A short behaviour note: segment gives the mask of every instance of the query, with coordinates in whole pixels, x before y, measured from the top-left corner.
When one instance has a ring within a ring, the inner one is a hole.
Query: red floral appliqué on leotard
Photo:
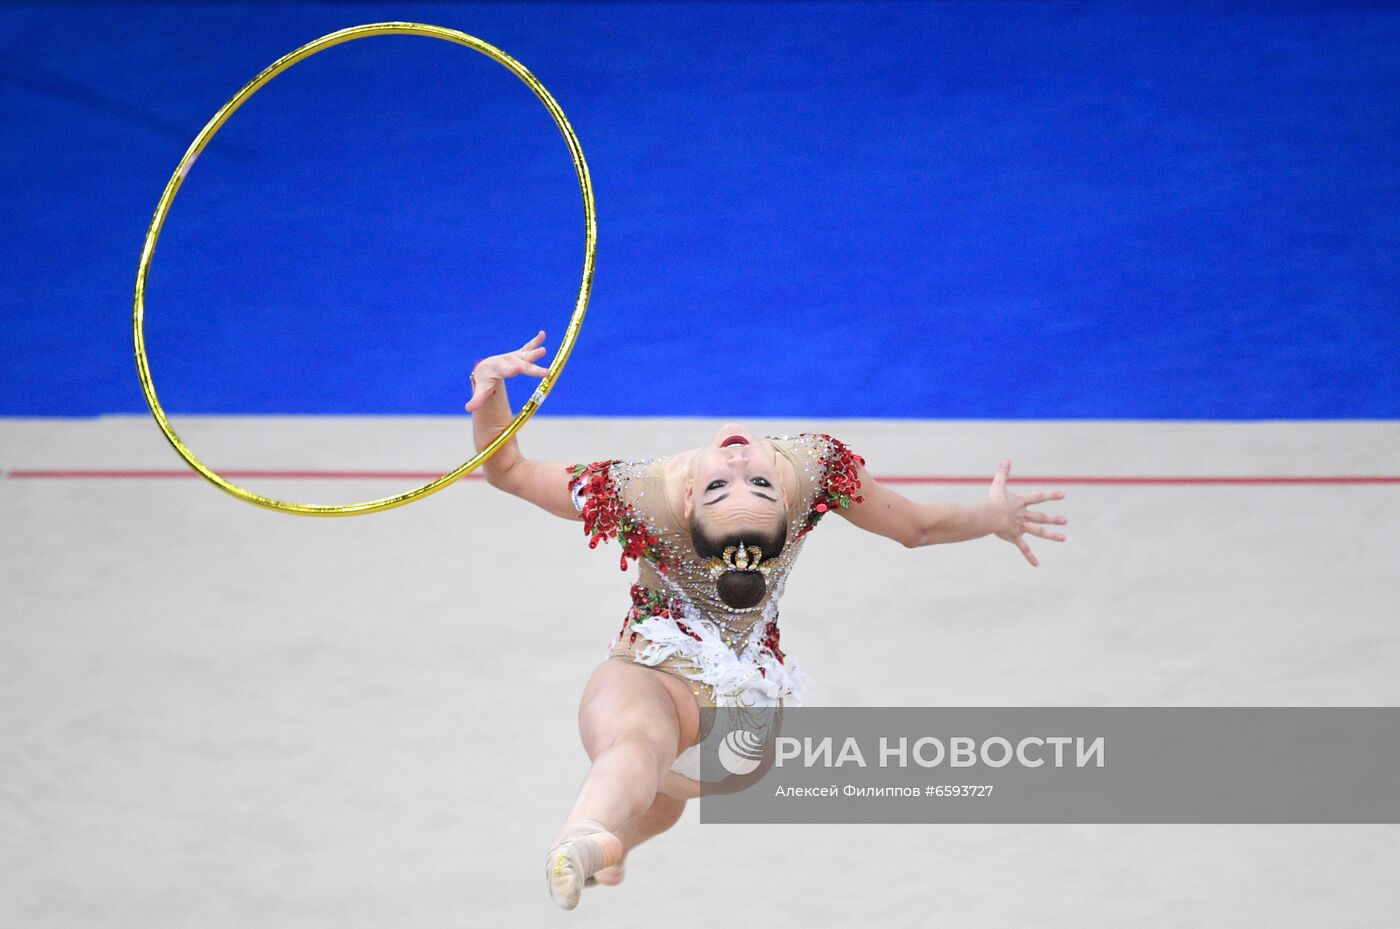
[[[636,560],[646,558],[654,563],[659,572],[667,573],[668,562],[659,540],[632,506],[623,502],[611,473],[611,465],[619,461],[614,459],[574,465],[566,468],[573,476],[568,485],[571,493],[583,498],[581,513],[584,531],[590,538],[589,547],[593,548],[610,538],[617,538],[621,544],[620,569],[626,572],[629,559]]]
[[[784,663],[785,656],[779,647],[780,635],[776,618],[769,621],[763,638],[760,643],[762,647],[772,653],[779,663]]]
[[[823,515],[836,507],[848,508],[854,503],[861,503],[865,498],[854,493],[862,484],[857,478],[858,466],[865,465],[865,458],[851,451],[843,442],[827,434],[818,434],[819,438],[827,440],[830,450],[818,459],[823,468],[823,475],[805,526],[799,532],[799,537],[814,528]]]
[[[698,640],[700,636],[680,622],[682,607],[680,599],[667,599],[661,592],[653,590],[640,583],[634,583],[630,589],[632,606],[624,620],[618,639],[628,634],[629,628],[653,616],[672,619],[684,633]],[[629,641],[634,642],[639,634],[632,630]]]

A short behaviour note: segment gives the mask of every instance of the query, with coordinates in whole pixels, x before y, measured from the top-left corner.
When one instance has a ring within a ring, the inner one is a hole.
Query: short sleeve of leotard
[[[658,540],[648,527],[647,517],[638,505],[639,478],[645,463],[618,459],[605,459],[586,464],[568,465],[570,494],[583,522],[583,528],[591,549],[610,539],[617,539],[622,547],[621,568],[626,571],[628,559],[655,558],[658,554]]]
[[[858,467],[865,465],[865,459],[853,451],[842,441],[828,434],[804,433],[786,442],[785,446],[796,461],[802,499],[807,501],[805,519],[798,527],[799,534],[803,534],[813,528],[830,511],[837,508],[844,509],[863,502],[864,498],[859,492]]]
[[[611,460],[602,460],[587,464],[576,464],[568,466],[570,477],[568,485],[573,503],[577,511],[582,514],[589,499],[604,489],[606,483],[610,478]]]

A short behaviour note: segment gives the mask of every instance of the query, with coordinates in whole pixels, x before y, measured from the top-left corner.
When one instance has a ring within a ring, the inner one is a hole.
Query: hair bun
[[[766,581],[762,572],[755,570],[726,570],[719,575],[716,582],[718,596],[727,605],[735,609],[746,609],[761,602],[766,592]]]
[[[765,567],[774,563],[785,547],[787,535],[787,517],[785,512],[769,531],[748,530],[733,532],[714,538],[707,535],[697,517],[697,513],[692,512],[690,525],[692,544],[700,560],[721,559],[728,548],[744,544],[751,552],[754,548],[762,553],[761,561]],[[763,571],[750,566],[746,570],[727,567],[715,576],[716,594],[719,600],[731,609],[744,610],[757,606],[767,595],[767,582]]]

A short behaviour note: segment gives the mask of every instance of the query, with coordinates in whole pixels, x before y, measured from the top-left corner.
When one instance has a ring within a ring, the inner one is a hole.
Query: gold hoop
[[[594,273],[596,246],[596,213],[590,177],[579,142],[559,105],[539,81],[520,63],[494,46],[462,32],[433,25],[403,22],[381,22],[350,27],[323,36],[278,59],[257,75],[217,111],[192,142],[163,191],[147,234],[138,267],[134,300],[134,334],[137,369],[146,399],[160,428],[173,447],[197,472],[221,489],[245,501],[274,510],[306,515],[329,516],[356,515],[394,508],[441,490],[484,463],[512,438],[541,405],[567,362],[584,317]],[[145,293],[148,273],[158,238],[175,196],[194,162],[225,121],[261,87],[292,66],[318,52],[341,43],[370,36],[393,34],[427,36],[466,46],[502,64],[523,81],[547,108],[567,142],[579,181],[583,201],[586,239],[581,283],[573,314],[548,372],[508,426],[485,447],[461,465],[430,482],[403,493],[366,502],[338,505],[305,504],[265,497],[230,482],[207,466],[184,444],[172,428],[160,404],[150,375],[143,330]]]

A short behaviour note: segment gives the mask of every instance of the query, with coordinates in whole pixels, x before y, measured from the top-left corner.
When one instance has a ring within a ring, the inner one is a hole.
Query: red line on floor
[[[1018,484],[1187,486],[1341,485],[1400,485],[1400,475],[1091,475],[1013,476],[1009,482]],[[244,469],[221,472],[229,480],[239,479],[393,480],[426,482],[438,478],[441,472],[394,470],[365,471],[345,470],[290,470]],[[16,469],[3,473],[6,479],[53,480],[174,479],[199,477],[193,469]],[[990,476],[876,475],[876,479],[885,484],[982,485],[990,482]],[[473,472],[462,479],[483,479],[481,474]]]

